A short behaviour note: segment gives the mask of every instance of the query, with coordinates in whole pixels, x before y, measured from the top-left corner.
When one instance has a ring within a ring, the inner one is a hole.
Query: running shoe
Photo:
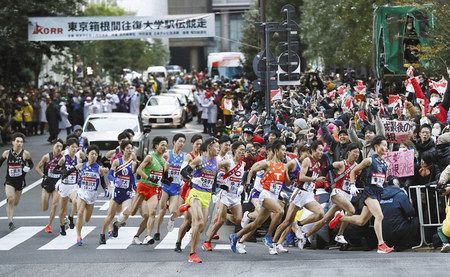
[[[181,213],[182,213],[186,212],[189,208],[190,206],[187,204],[182,204],[181,206],[180,204],[179,211]]]
[[[11,222],[13,221],[9,222],[9,230],[11,230],[11,231],[15,229],[15,226],[13,222]]]
[[[60,228],[61,228],[60,233],[63,237],[64,236],[66,235],[65,226],[66,225],[61,225]]]
[[[105,234],[100,234],[99,244],[106,244],[106,238]]]
[[[108,232],[108,238],[113,238],[113,232],[114,231],[110,230]]]
[[[202,249],[205,251],[211,251],[213,250],[211,242],[205,241],[202,246]]]
[[[272,255],[277,255],[278,253],[276,247],[272,247],[270,248],[269,249],[269,254]]]
[[[84,243],[82,238],[78,239],[77,240],[77,244],[78,246],[82,246],[83,244]]]
[[[69,227],[70,229],[74,229],[75,228],[74,219],[73,217],[69,216],[68,215],[69,223]]]
[[[148,245],[156,243],[155,242],[155,241],[153,237],[149,235],[147,235],[144,240],[143,243],[144,244],[148,244]]]
[[[334,217],[329,223],[329,227],[330,229],[334,229],[339,223],[340,219],[345,215],[341,212],[337,212]]]
[[[214,234],[216,235],[213,235],[212,239],[215,240],[219,240],[220,238],[218,234]]]
[[[154,238],[155,241],[159,241],[160,239],[160,233],[155,233],[153,238]]]
[[[293,229],[294,227],[295,232],[294,232],[297,239],[300,239],[303,235],[303,233],[301,229],[301,225],[300,227],[297,222],[294,222],[292,225]]]
[[[52,233],[53,231],[52,226],[50,225],[46,225],[44,231],[47,233]]]
[[[242,218],[241,223],[241,227],[244,228],[250,223],[250,218],[248,216],[249,212],[247,211],[245,211]]]
[[[304,249],[305,244],[306,246],[307,239],[304,234],[305,233],[301,233],[301,235],[298,239],[298,245],[299,249]]]
[[[133,245],[140,245],[142,244],[142,240],[141,242],[138,236],[134,236],[132,242]]]
[[[391,252],[395,249],[392,247],[392,248],[387,246],[384,242],[383,244],[379,245],[378,244],[377,253],[386,254]]]
[[[238,242],[236,245],[236,249],[239,254],[245,254],[247,253],[245,249],[245,245],[243,244]]]
[[[450,244],[448,243],[444,243],[442,247],[440,252],[442,253],[446,253],[450,252]]]
[[[198,256],[196,253],[192,253],[189,255],[188,262],[193,263],[202,263],[202,261]]]
[[[182,251],[181,246],[181,242],[176,242],[176,246],[174,250],[176,252],[181,253]]]
[[[112,237],[118,237],[118,234],[119,228],[126,225],[126,222],[121,222],[115,221],[112,225],[113,228],[112,233]]]
[[[172,232],[174,228],[174,225],[175,221],[170,218],[169,218],[167,226],[167,230],[168,232]]]
[[[273,248],[273,241],[271,236],[269,235],[265,235],[263,239],[264,244],[269,248]]]
[[[276,244],[276,247],[274,247],[278,253],[288,253],[288,250],[284,248],[285,247],[281,244]]]
[[[234,232],[232,235],[231,233],[229,237],[230,241],[230,247],[232,251],[232,252],[236,253],[237,250],[236,247],[238,240],[238,238],[236,234]]]
[[[338,235],[335,237],[335,241],[341,244],[348,244],[348,243],[345,239],[343,235]]]

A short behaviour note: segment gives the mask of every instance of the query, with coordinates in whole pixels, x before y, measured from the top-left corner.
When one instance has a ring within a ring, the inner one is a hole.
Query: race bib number
[[[61,181],[65,184],[75,184],[76,182],[77,174],[78,173],[74,172],[72,173],[64,179]]]
[[[87,176],[83,176],[81,182],[81,188],[88,191],[95,191],[96,189],[97,182],[95,177]]]
[[[125,189],[129,188],[130,182],[130,177],[128,176],[117,176],[115,180],[115,186],[118,188]]]
[[[345,180],[343,181],[342,190],[349,192],[350,190],[350,184],[349,180]]]
[[[214,180],[212,179],[202,177],[201,180],[202,181],[198,184],[197,185],[202,188],[209,190],[211,190],[213,186]]]
[[[238,192],[239,186],[240,186],[240,182],[238,182],[230,181],[230,193],[235,194],[239,193]]]
[[[376,185],[380,187],[383,187],[385,179],[385,175],[380,173],[374,173],[372,174],[371,183],[372,185]]]
[[[22,176],[22,166],[18,164],[17,165],[11,164],[8,167],[8,173],[10,177],[18,177]]]
[[[309,182],[307,182],[303,184],[303,188],[304,190],[309,192],[313,192],[315,188],[315,183]]]
[[[277,183],[271,183],[270,186],[270,192],[271,192],[276,195],[279,195],[281,191],[282,187],[282,185]]]
[[[55,167],[51,167],[48,169],[48,173],[47,175],[49,178],[58,179],[60,178],[61,174],[57,174],[53,172],[54,168]]]
[[[173,179],[172,183],[179,184],[181,184],[182,178],[181,174],[180,173],[180,168],[178,167],[170,167],[169,170],[168,175],[173,178]]]

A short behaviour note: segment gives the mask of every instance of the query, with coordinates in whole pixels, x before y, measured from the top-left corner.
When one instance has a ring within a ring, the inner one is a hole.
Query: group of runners
[[[173,231],[175,220],[183,215],[184,220],[179,229],[174,251],[182,253],[181,242],[190,229],[191,241],[188,262],[202,263],[198,255],[199,241],[204,251],[213,251],[212,240],[218,237],[218,232],[227,219],[237,226],[238,232],[229,235],[231,252],[242,254],[246,253],[245,242],[267,219],[271,221],[263,240],[270,254],[289,252],[282,244],[292,230],[298,239],[298,245],[302,250],[308,239],[328,223],[331,230],[340,225],[335,239],[337,243],[346,244],[344,230],[348,224],[365,225],[374,216],[374,227],[378,242],[378,253],[388,253],[394,250],[384,243],[381,226],[383,217],[379,202],[387,176],[387,164],[382,157],[388,150],[386,139],[378,135],[371,142],[375,154],[357,163],[360,153],[357,143],[348,145],[345,160],[335,162],[326,170],[335,172],[336,176],[330,199],[332,204],[326,213],[315,197],[315,192],[326,180],[321,162],[325,146],[319,141],[313,141],[310,145],[301,147],[292,155],[287,155],[286,145],[279,139],[266,144],[266,158],[253,164],[248,171],[244,160],[246,145],[243,141],[232,141],[228,136],[204,139],[199,133],[191,137],[192,151],[188,153],[183,152],[186,136],[180,133],[173,136],[171,149],[168,149],[169,141],[167,137],[155,136],[152,142],[153,150],[139,162],[132,145],[133,135],[132,130],[126,130],[118,136],[118,147],[106,153],[100,164],[98,147],[94,145],[87,146],[81,134],[70,135],[65,142],[59,140],[54,143],[51,151],[42,157],[35,169],[42,178],[41,208],[45,211],[51,209],[45,232],[53,233],[52,225],[59,206],[60,235],[65,236],[67,228],[76,228],[78,246],[83,244],[81,233],[84,223],[90,220],[100,186],[104,187],[106,196],[110,196],[108,215],[104,220],[99,237],[99,244],[106,244],[108,237],[116,237],[129,218],[139,212],[142,218],[138,231],[132,239],[132,244],[152,244],[159,240],[164,216],[168,211],[167,231]],[[24,135],[15,134],[12,141],[13,147],[1,154],[0,167],[6,160],[7,168],[5,186],[7,201],[6,209],[11,231],[15,228],[13,220],[14,208],[19,202],[22,190],[25,186],[25,175],[34,165],[29,152],[23,149]],[[361,214],[356,215],[351,200],[357,191],[355,184],[357,177],[366,168],[367,180],[360,200],[363,207]],[[248,192],[248,197],[254,207],[253,211],[243,211],[244,192]],[[296,221],[297,211],[307,208],[309,215]],[[301,226],[313,223],[312,227],[305,233]],[[202,244],[200,239],[204,232],[206,239]],[[285,190],[290,191],[290,197],[286,198]],[[212,202],[216,208],[209,209]],[[212,222],[207,229],[209,218]],[[71,207],[67,216],[69,203]]]

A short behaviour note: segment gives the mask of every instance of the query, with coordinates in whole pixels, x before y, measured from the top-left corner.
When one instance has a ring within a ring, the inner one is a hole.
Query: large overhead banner
[[[93,40],[115,40],[149,38],[190,38],[211,37],[215,37],[215,21],[214,14],[185,14],[181,15],[173,15],[145,17],[139,16],[113,16],[107,17],[103,16],[83,17],[29,17],[28,35],[29,41],[70,41]]]

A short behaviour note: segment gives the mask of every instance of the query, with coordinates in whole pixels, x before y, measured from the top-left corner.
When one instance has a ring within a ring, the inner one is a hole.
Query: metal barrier
[[[412,202],[412,196],[415,195],[416,196],[418,219],[419,217],[420,231],[420,244],[411,248],[414,249],[421,247],[425,244],[426,245],[431,244],[427,242],[425,236],[425,227],[437,227],[442,226],[442,222],[440,214],[439,199],[440,195],[436,192],[436,184],[432,185],[424,185],[410,186],[408,189],[408,193],[410,201]],[[436,222],[431,219],[436,216],[432,215],[433,210],[429,207],[431,206],[430,199],[430,195],[434,195],[435,207],[435,211],[437,218]],[[427,217],[427,221],[424,217],[424,206],[422,202],[422,196],[425,196],[426,204],[425,210]],[[444,208],[445,211],[445,203],[447,203],[447,197],[445,197]],[[422,195],[424,190],[425,195]]]

